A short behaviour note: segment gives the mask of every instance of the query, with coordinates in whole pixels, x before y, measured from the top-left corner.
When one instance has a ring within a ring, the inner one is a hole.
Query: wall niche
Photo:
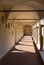
[[[2,24],[4,24],[4,16],[2,14]]]
[[[5,25],[6,29],[8,27],[6,23]]]
[[[10,23],[8,23],[8,29],[10,29]]]

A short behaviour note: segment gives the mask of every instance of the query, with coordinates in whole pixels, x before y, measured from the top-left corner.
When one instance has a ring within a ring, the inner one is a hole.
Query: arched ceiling
[[[33,23],[34,25],[36,21],[37,22],[38,19],[39,21],[39,16],[37,12],[36,11],[34,12],[10,12],[10,14],[8,18],[9,19],[11,20],[14,19],[14,22],[19,24],[22,25],[31,25],[32,27]],[[12,10],[35,10],[33,8],[25,5],[20,4],[20,6],[18,5],[17,7],[13,7]],[[37,20],[35,20],[36,18]],[[11,17],[11,15],[12,15],[12,16]]]
[[[0,0],[0,6],[2,6],[4,10],[44,10],[44,1],[43,0],[4,0],[2,1]],[[35,12],[9,12],[9,16],[8,16],[8,19],[17,19],[13,21],[18,23],[18,24],[25,25],[27,24],[27,25],[30,25],[33,26],[38,20],[35,20],[35,19],[39,19],[41,18],[44,17],[44,12],[36,12],[36,11]],[[30,20],[23,20],[23,19],[30,19]],[[18,19],[19,19],[19,20]],[[32,19],[32,20],[31,19]],[[34,20],[33,20],[34,19]]]

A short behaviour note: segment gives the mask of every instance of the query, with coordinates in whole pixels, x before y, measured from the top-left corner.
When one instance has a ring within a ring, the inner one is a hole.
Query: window
[[[43,43],[43,51],[44,49],[44,26],[42,26],[42,31]]]

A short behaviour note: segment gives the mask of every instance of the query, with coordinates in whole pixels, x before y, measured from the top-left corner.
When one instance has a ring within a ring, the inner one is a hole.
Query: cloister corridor
[[[44,0],[0,0],[0,65],[44,65]]]

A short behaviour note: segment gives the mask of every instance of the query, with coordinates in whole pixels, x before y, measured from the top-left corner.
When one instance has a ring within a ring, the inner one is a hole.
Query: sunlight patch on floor
[[[29,46],[34,44],[32,42],[28,43],[30,42],[24,42],[20,41],[19,44],[24,45],[28,45],[26,46],[30,45]]]
[[[16,45],[15,47],[16,49],[21,50],[27,52],[31,52],[35,53],[35,51],[34,47],[30,46],[26,46],[20,45]]]
[[[21,53],[28,52],[35,53],[34,45],[32,39],[32,37],[30,36],[24,36],[22,40],[21,38],[21,41],[17,42],[20,44],[16,45],[15,44],[15,48],[18,49],[11,52],[13,53],[17,52],[18,54],[18,52]],[[19,50],[21,51],[16,51]]]
[[[22,38],[21,41],[25,41],[32,42],[32,40],[31,36],[24,36],[23,40]]]
[[[15,51],[11,51],[11,53],[25,53],[27,52],[21,51],[17,51],[13,50]]]

